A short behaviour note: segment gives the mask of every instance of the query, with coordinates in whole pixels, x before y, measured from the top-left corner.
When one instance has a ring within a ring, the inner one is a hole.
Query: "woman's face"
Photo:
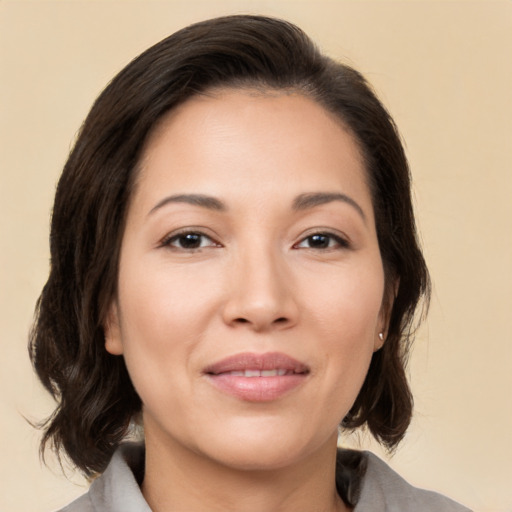
[[[279,468],[336,444],[337,426],[353,404],[366,375],[372,354],[380,345],[378,333],[385,330],[384,275],[376,234],[371,198],[360,153],[351,135],[322,107],[301,95],[237,90],[225,90],[192,98],[169,114],[150,138],[141,161],[140,175],[129,209],[120,258],[118,293],[107,322],[107,351],[124,356],[131,379],[143,403],[143,418],[147,442],[175,453],[189,453],[238,468]]]

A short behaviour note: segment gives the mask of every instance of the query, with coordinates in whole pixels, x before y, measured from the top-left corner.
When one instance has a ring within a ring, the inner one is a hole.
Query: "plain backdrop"
[[[512,512],[512,1],[399,1],[287,0],[81,1],[0,1],[0,320],[1,324],[0,415],[1,427],[0,510],[12,512],[45,512],[55,509],[85,491],[85,484],[75,473],[64,477],[52,459],[50,469],[41,465],[38,455],[39,434],[26,420],[39,420],[50,413],[53,405],[33,375],[26,351],[27,337],[35,302],[48,274],[48,225],[55,185],[77,131],[93,101],[110,78],[140,52],[181,27],[206,18],[231,13],[257,13],[283,17],[302,26],[327,54],[352,64],[366,75],[395,119],[403,136],[414,177],[414,192],[420,232],[435,287],[430,316],[419,333],[409,369],[416,401],[416,411],[412,427],[390,464],[414,484],[443,492],[480,512]],[[366,436],[343,441],[379,451]]]

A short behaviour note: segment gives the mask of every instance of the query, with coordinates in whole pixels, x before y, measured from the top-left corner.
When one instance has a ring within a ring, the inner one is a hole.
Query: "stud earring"
[[[378,335],[379,339],[382,341],[384,341],[384,336],[382,332],[381,331]]]

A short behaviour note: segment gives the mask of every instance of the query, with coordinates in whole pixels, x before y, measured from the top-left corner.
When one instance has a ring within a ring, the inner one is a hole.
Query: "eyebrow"
[[[218,199],[210,196],[199,194],[179,194],[166,197],[159,202],[150,210],[149,215],[166,205],[172,203],[184,203],[205,208],[207,209],[219,211],[226,211],[227,209],[224,203]]]
[[[297,211],[301,211],[325,204],[335,201],[339,201],[347,204],[353,207],[366,222],[366,216],[360,205],[352,198],[344,194],[340,193],[319,192],[317,193],[308,193],[297,196],[293,202],[293,209]]]
[[[353,207],[366,222],[366,216],[363,210],[357,202],[347,195],[340,193],[318,192],[316,193],[307,193],[301,194],[295,198],[292,204],[292,209],[296,211],[302,211],[335,201],[339,201],[347,204]],[[222,212],[227,211],[227,207],[223,202],[216,198],[211,196],[200,194],[178,194],[166,197],[157,203],[150,211],[148,215],[165,206],[172,203],[184,203],[208,209]]]

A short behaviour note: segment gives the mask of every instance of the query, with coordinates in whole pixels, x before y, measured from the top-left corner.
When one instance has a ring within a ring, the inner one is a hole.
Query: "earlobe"
[[[394,302],[398,292],[399,283],[399,279],[395,279],[392,287],[387,287],[384,296],[379,316],[379,331],[376,333],[374,347],[374,352],[380,350],[383,346],[386,340],[388,332],[388,328]]]
[[[106,351],[113,355],[123,355],[123,347],[120,333],[118,309],[117,305],[114,300],[110,307],[104,324],[105,346]]]
[[[381,349],[384,344],[385,340],[385,337],[383,332],[379,332],[376,338],[376,340],[374,344],[374,352],[376,352]]]

